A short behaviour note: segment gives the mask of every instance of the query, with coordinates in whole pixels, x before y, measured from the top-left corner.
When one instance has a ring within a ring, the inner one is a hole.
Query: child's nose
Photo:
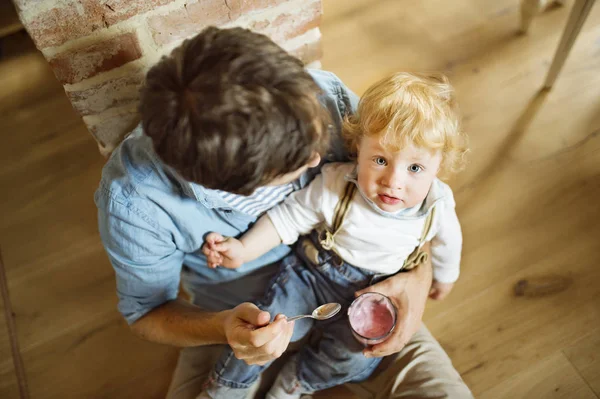
[[[404,188],[405,182],[405,177],[403,172],[395,170],[388,173],[383,177],[382,182],[383,185],[389,188],[402,190]]]

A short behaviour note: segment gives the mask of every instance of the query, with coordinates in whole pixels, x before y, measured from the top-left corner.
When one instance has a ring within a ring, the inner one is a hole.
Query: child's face
[[[364,136],[358,148],[358,184],[365,195],[384,211],[394,212],[417,205],[424,200],[428,193],[432,183],[438,172],[442,158],[440,151],[434,153],[412,146],[406,147],[397,152],[390,152],[381,146],[377,137]]]

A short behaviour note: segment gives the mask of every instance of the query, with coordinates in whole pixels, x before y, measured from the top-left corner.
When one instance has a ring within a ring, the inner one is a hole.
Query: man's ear
[[[318,166],[321,160],[321,157],[319,153],[315,151],[311,156],[307,164],[308,167],[311,168]]]

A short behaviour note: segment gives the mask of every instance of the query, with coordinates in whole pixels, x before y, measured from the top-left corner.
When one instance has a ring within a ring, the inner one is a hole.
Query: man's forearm
[[[396,275],[400,278],[394,279],[392,276],[392,280],[397,280],[402,286],[398,288],[399,292],[406,290],[409,283],[413,288],[418,288],[418,290],[411,289],[410,291],[414,293],[418,292],[423,293],[423,297],[426,298],[432,285],[433,277],[433,270],[431,260],[431,247],[429,242],[423,245],[423,249],[429,255],[427,260],[411,270],[406,272],[402,272]]]
[[[179,298],[168,302],[154,309],[131,325],[132,331],[141,338],[158,343],[182,347],[227,343],[224,328],[225,319],[230,311],[216,312],[207,312]]]

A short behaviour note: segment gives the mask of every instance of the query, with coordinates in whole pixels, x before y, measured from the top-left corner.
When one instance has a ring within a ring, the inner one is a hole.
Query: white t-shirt
[[[406,259],[419,243],[428,214],[435,205],[436,211],[426,242],[431,240],[432,263],[434,279],[440,282],[449,283],[458,280],[462,245],[462,235],[460,226],[455,210],[455,204],[452,192],[449,186],[436,178],[425,200],[417,206],[394,213],[384,212],[373,203],[366,200],[360,189],[354,196],[347,215],[335,237],[334,250],[347,262],[354,266],[384,274],[393,274],[401,269]],[[355,163],[334,163],[323,166],[321,173],[304,189],[294,192],[282,203],[267,212],[284,244],[291,244],[298,240],[299,235],[306,234],[323,224],[331,229],[335,208],[348,181],[355,182]]]

